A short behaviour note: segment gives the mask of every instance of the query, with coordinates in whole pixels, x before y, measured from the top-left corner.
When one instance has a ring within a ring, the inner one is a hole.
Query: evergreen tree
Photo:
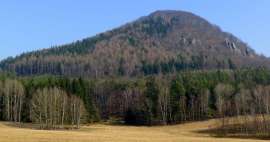
[[[170,94],[170,116],[171,121],[176,122],[174,121],[179,121],[181,116],[181,115],[185,115],[184,114],[180,114],[181,106],[181,99],[180,101],[181,97],[183,100],[185,96],[185,89],[183,85],[182,79],[179,76],[176,80],[175,78],[171,83]]]
[[[148,122],[148,124],[152,125],[152,124],[158,116],[158,110],[157,112],[158,102],[158,97],[160,92],[158,88],[158,86],[156,82],[156,79],[153,77],[151,77],[147,79],[146,86],[145,94],[146,98],[146,104],[148,112],[148,118],[147,116]]]

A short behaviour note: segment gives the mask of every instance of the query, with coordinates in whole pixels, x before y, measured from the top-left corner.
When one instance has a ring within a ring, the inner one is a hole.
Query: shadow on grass
[[[220,138],[230,138],[249,139],[266,140],[270,140],[270,132],[266,133],[259,133],[256,131],[252,129],[252,127],[247,126],[243,127],[243,125],[238,124],[236,125],[231,125],[223,127],[219,127],[207,129],[206,130],[194,131],[197,133],[206,134],[210,134],[210,136]]]
[[[80,129],[67,125],[66,125],[62,127],[63,126],[58,126],[54,128],[45,128],[47,127],[41,128],[42,127],[38,124],[28,123],[18,123],[10,122],[7,122],[3,123],[3,124],[9,127],[16,128],[28,129],[35,130],[47,130],[58,131],[73,130],[78,130]]]

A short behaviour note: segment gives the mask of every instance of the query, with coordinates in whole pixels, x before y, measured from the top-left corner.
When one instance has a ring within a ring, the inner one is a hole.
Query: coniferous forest
[[[32,77],[16,77],[15,75],[4,73],[1,74],[0,107],[0,116],[1,120],[20,122],[32,122],[38,124],[43,129],[52,129],[61,128],[66,125],[70,125],[74,128],[79,128],[81,123],[90,123],[95,122],[110,121],[114,123],[123,123],[129,125],[166,125],[184,123],[183,122],[204,120],[212,118],[222,118],[241,115],[268,115],[270,108],[270,71],[266,69],[263,68],[259,69],[226,70],[200,71],[185,71],[170,75],[154,75],[137,78],[112,78],[94,79],[70,78],[50,76],[48,75]],[[262,133],[269,131],[268,127],[261,129]],[[267,119],[259,123],[263,126],[263,122],[268,123],[268,118],[264,117]]]

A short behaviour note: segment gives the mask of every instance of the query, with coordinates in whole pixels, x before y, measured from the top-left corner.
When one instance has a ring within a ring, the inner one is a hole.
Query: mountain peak
[[[185,20],[186,19],[195,19],[203,21],[207,21],[202,18],[192,13],[184,11],[176,10],[159,10],[157,11],[156,11],[152,13],[147,17],[151,18],[158,17],[171,19],[173,18]]]
[[[165,15],[169,16],[170,15],[174,16],[185,15],[195,15],[189,12],[177,10],[158,10],[156,11],[151,13],[150,16],[160,16]]]

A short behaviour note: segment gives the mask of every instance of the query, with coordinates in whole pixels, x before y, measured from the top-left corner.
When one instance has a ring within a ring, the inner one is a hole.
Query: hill
[[[73,43],[23,54],[16,57],[3,60],[0,64],[1,70],[15,72],[19,75],[33,75],[48,74],[70,76],[85,76],[92,77],[115,76],[133,76],[164,73],[170,73],[187,69],[194,70],[198,69],[202,70],[215,69],[233,69],[249,67],[260,67],[262,66],[269,67],[270,63],[268,59],[262,56],[257,55],[248,45],[231,34],[224,32],[218,27],[210,23],[204,19],[191,13],[180,11],[156,11],[156,12],[120,27],[97,35],[92,37],[77,41]]]

